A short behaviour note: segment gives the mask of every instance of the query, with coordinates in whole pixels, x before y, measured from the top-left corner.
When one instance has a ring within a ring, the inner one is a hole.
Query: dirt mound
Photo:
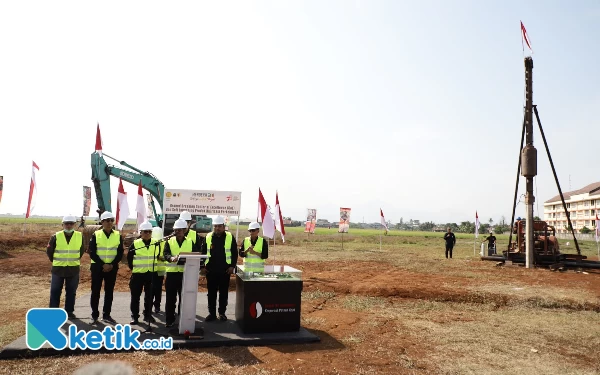
[[[17,233],[0,233],[0,252],[4,252],[16,249],[28,248],[29,249],[34,248],[45,249],[48,243],[51,234],[41,233],[26,234],[25,237]]]

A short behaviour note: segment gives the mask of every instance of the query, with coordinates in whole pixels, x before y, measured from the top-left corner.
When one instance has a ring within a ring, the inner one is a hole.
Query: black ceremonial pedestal
[[[261,333],[298,331],[300,327],[301,295],[303,284],[301,277],[301,271],[285,266],[282,273],[269,272],[274,268],[280,270],[281,266],[265,266],[265,275],[251,276],[243,271],[243,266],[237,266],[241,270],[236,275],[236,307],[235,316],[244,333]]]

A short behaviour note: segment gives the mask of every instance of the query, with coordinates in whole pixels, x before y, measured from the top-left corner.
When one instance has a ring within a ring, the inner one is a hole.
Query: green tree
[[[580,231],[580,233],[585,234],[591,233],[592,231],[591,229],[586,227],[585,225]]]
[[[431,222],[426,222],[419,225],[419,230],[422,231],[432,231],[435,226],[435,223]]]
[[[541,221],[541,218],[538,216],[534,216],[534,220],[537,221]]]

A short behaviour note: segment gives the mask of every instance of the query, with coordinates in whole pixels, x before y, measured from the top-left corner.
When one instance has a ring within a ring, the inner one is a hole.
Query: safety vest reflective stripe
[[[248,253],[244,259],[244,272],[249,272],[264,273],[264,259],[261,258],[261,256]],[[258,237],[256,242],[254,246],[254,251],[262,254],[262,250],[264,241],[262,237]],[[244,241],[244,248],[245,250],[252,246],[250,237],[246,237]]]
[[[105,263],[112,263],[117,255],[117,250],[120,244],[120,233],[117,231],[113,231],[108,239],[102,228],[94,233],[96,240],[97,250],[96,252],[99,258]],[[95,261],[91,259],[91,263],[95,263]]]
[[[192,241],[186,238],[185,238],[180,247],[177,241],[176,237],[173,237],[168,240],[172,256],[176,257],[181,252],[192,252]],[[175,262],[170,262],[166,264],[166,273],[173,272],[184,272],[184,265],[179,265]]]
[[[73,232],[69,242],[67,244],[66,236],[64,231],[60,231],[55,234],[56,238],[56,245],[52,262],[53,266],[61,267],[72,266],[80,266],[80,251],[83,239],[81,232],[75,231]]]
[[[225,241],[225,252],[226,262],[227,264],[231,264],[231,252],[232,238],[232,234],[228,232],[225,232],[226,236]],[[210,255],[212,244],[212,237],[213,233],[212,232],[207,234],[206,238],[207,254],[207,259],[205,263],[205,265],[209,263],[211,255]]]

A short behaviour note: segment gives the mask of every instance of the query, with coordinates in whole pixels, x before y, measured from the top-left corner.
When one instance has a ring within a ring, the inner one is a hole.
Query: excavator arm
[[[98,215],[105,211],[110,211],[112,206],[111,201],[110,176],[118,177],[125,181],[138,186],[140,180],[143,188],[149,192],[162,209],[164,187],[163,183],[157,178],[149,172],[144,172],[134,167],[123,161],[119,161],[106,154],[103,154],[131,170],[128,170],[107,164],[103,157],[96,153],[92,153],[91,156],[92,181],[93,181],[98,205]],[[157,222],[161,223],[163,215],[158,213],[153,200],[151,204]]]

